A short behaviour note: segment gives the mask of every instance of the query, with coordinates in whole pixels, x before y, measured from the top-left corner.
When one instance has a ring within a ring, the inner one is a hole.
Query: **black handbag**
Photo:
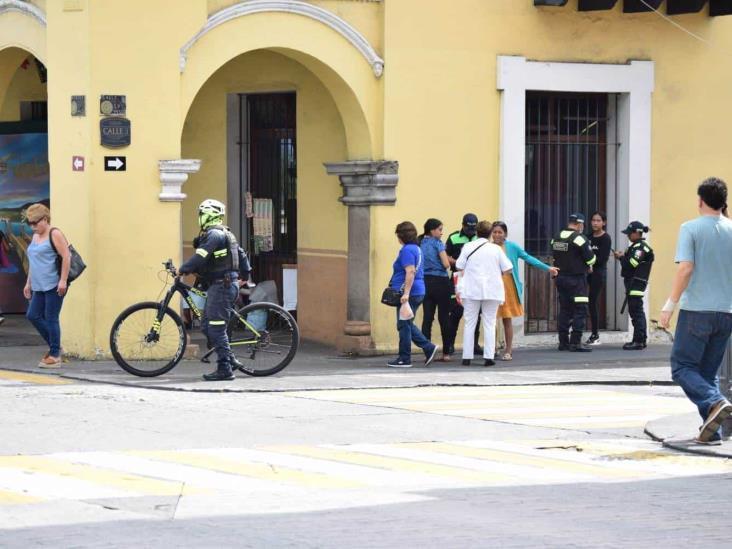
[[[67,282],[71,283],[81,275],[86,268],[86,265],[80,255],[71,244],[68,245],[70,256],[70,264]],[[62,258],[58,253],[52,239],[52,232],[57,228],[52,228],[49,234],[49,241],[53,249],[57,256],[56,261],[57,270],[59,275],[61,274]]]
[[[401,298],[403,294],[403,290],[398,290],[390,287],[386,287],[383,292],[381,299],[381,303],[389,306],[398,307],[401,303]]]

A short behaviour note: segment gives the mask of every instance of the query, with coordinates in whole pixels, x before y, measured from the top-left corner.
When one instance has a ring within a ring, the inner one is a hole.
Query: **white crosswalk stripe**
[[[621,429],[644,426],[648,421],[668,415],[689,412],[693,410],[686,399],[664,396],[639,394],[631,392],[584,387],[556,386],[504,386],[500,387],[434,387],[395,389],[351,390],[330,390],[286,393],[293,397],[402,409],[411,411],[505,422],[541,427],[551,427],[567,429]]]

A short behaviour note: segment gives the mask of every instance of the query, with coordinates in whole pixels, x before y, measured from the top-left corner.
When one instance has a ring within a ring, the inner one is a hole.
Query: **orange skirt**
[[[513,276],[511,273],[506,273],[502,275],[504,284],[505,294],[505,303],[499,306],[497,314],[497,319],[521,317],[525,314],[524,313],[523,307],[519,300]]]

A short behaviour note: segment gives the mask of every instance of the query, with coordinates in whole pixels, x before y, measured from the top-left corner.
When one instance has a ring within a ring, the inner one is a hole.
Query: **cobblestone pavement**
[[[298,391],[263,394],[216,394],[158,391],[94,384],[49,384],[58,377],[41,375],[27,379],[0,379],[0,405],[5,409],[0,447],[0,546],[5,547],[396,547],[601,547],[727,543],[728,522],[712,502],[726,501],[732,466],[730,460],[677,453],[643,437],[642,428],[648,420],[664,415],[689,412],[691,406],[675,387],[532,386],[391,388],[386,389]]]

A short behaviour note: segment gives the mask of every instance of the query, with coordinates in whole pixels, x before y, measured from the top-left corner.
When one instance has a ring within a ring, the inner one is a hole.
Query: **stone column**
[[[187,197],[182,191],[182,186],[187,181],[189,173],[196,173],[200,170],[201,160],[195,159],[180,159],[176,160],[160,160],[159,164],[160,180],[162,184],[161,191],[159,194],[160,201],[169,202],[181,202]]]
[[[373,352],[374,347],[371,335],[370,310],[370,207],[374,205],[394,205],[396,201],[396,188],[398,181],[398,161],[353,161],[325,164],[328,175],[338,175],[344,193],[339,200],[348,207],[348,261],[347,320],[344,326],[344,332],[337,342],[340,351],[357,354],[368,354]]]

